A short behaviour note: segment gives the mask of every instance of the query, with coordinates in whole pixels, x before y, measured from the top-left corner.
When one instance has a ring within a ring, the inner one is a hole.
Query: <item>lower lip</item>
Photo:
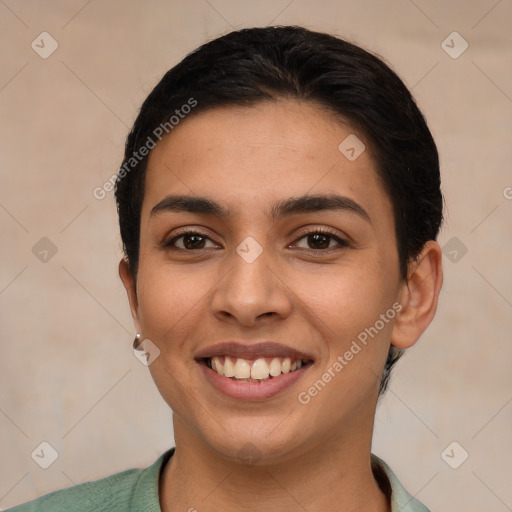
[[[239,381],[219,375],[218,373],[208,367],[204,361],[200,361],[199,365],[208,380],[214,387],[227,396],[238,399],[249,400],[258,400],[271,398],[281,392],[293,385],[297,380],[301,378],[311,365],[310,363],[301,368],[289,373],[258,382]]]

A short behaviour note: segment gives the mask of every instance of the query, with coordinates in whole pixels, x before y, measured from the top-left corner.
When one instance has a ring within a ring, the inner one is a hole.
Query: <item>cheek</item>
[[[140,268],[140,287],[138,291],[140,321],[144,336],[154,340],[165,351],[180,349],[186,337],[186,333],[204,317],[205,300],[210,286],[207,273],[191,266],[173,267],[148,259]]]
[[[378,261],[372,262],[366,259],[358,264],[328,269],[323,273],[296,281],[297,294],[320,321],[331,330],[331,335],[336,337],[336,343],[341,343],[351,337],[356,336],[361,330],[374,324],[377,319],[391,307],[397,295],[397,286],[391,275]]]
[[[397,297],[396,277],[390,268],[386,273],[377,258],[373,264],[367,260],[359,265],[350,266],[350,270],[341,268],[324,278],[310,279],[302,285],[300,293],[315,321],[317,329],[325,340],[326,360],[320,370],[323,375],[315,375],[315,379],[324,377],[332,383],[320,402],[325,399],[342,408],[347,405],[347,392],[355,401],[362,400],[365,395],[374,393],[380,379],[380,373],[386,359],[393,322],[396,313],[393,307]]]
[[[154,342],[160,350],[159,356],[148,368],[155,384],[161,395],[174,412],[178,414],[190,411],[190,396],[195,394],[194,381],[189,378],[195,363],[191,355],[192,351],[190,341],[195,338],[194,333],[204,320],[205,296],[208,286],[207,278],[203,272],[184,267],[174,268],[156,259],[147,258],[139,267],[140,287],[138,291],[140,320],[143,336]]]

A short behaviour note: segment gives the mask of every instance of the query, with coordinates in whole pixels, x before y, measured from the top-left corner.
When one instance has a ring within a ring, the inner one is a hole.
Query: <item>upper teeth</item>
[[[234,377],[237,379],[249,379],[262,380],[267,379],[271,376],[274,377],[278,376],[282,373],[288,373],[302,367],[304,361],[298,360],[292,361],[290,357],[282,358],[275,357],[268,360],[261,358],[254,360],[251,365],[251,361],[241,358],[234,360],[228,356],[214,356],[208,361],[211,368],[219,374],[228,377]]]

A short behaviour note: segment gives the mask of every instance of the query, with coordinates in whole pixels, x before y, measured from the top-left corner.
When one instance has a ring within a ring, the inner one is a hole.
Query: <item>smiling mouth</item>
[[[251,360],[238,357],[231,357],[226,355],[209,357],[203,359],[204,363],[209,368],[218,374],[234,381],[245,382],[264,382],[284,374],[292,373],[312,364],[313,360],[308,360],[286,357],[281,357],[259,358]]]

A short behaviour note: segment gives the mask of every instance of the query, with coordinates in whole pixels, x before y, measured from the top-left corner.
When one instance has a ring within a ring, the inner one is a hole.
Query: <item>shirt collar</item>
[[[159,483],[161,472],[175,451],[174,447],[160,456],[152,465],[142,472],[137,481],[133,490],[130,505],[130,511],[137,512],[143,510],[146,512],[161,512],[159,501]],[[391,512],[430,512],[427,508],[407,492],[389,466],[382,459],[371,453],[372,469],[375,477],[381,489],[391,500]]]
[[[407,492],[389,466],[382,459],[371,453],[372,468],[375,477],[381,489],[391,500],[391,512],[431,512],[426,507]]]

